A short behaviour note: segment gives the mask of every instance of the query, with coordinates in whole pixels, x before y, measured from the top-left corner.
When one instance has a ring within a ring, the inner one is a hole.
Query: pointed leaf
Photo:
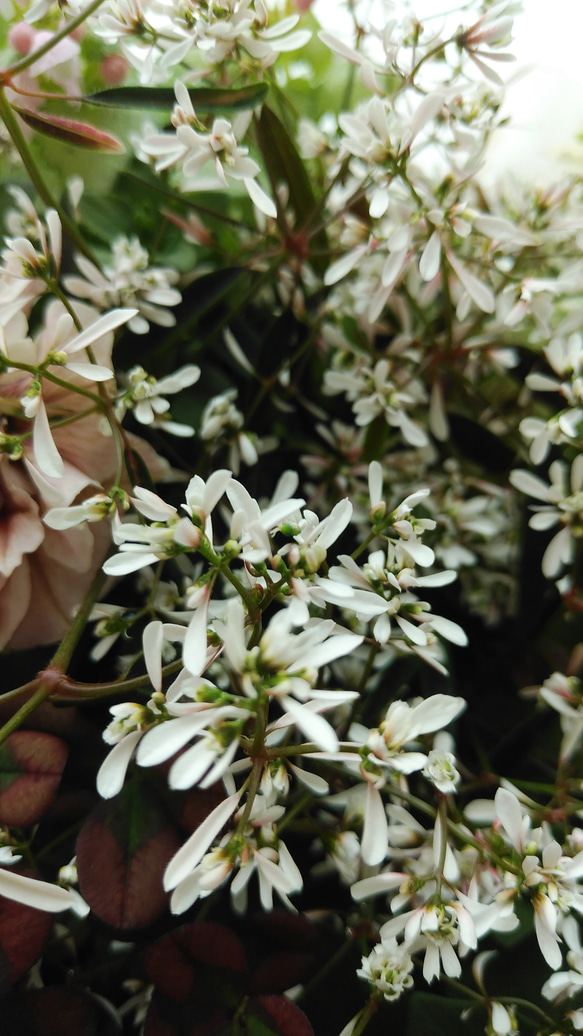
[[[113,88],[83,97],[83,102],[92,106],[172,110],[176,100],[174,89],[169,87],[144,87],[133,86]],[[253,108],[262,103],[268,91],[267,84],[255,84],[239,89],[202,87],[189,89],[188,93],[196,113]]]
[[[264,106],[256,125],[258,139],[265,167],[273,184],[285,183],[288,187],[290,203],[296,214],[296,228],[307,228],[315,216],[316,204],[311,182],[305,166],[292,140],[283,124],[271,109]],[[327,237],[324,231],[320,231],[309,243],[318,251],[328,249]],[[323,273],[327,264],[326,256],[317,256],[312,258],[312,263],[319,273]]]
[[[116,153],[124,150],[122,143],[116,138],[110,134],[98,129],[90,124],[51,114],[36,112],[13,105],[14,109],[26,124],[41,134],[45,135],[77,147],[111,153]]]

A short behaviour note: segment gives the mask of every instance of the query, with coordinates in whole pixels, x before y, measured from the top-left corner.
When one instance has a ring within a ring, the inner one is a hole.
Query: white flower
[[[182,437],[191,437],[195,430],[190,426],[173,422],[169,416],[170,403],[163,397],[177,392],[196,383],[200,376],[200,368],[196,365],[186,365],[170,375],[157,379],[147,373],[142,366],[134,366],[125,376],[128,386],[119,397],[116,406],[117,419],[122,420],[127,410],[131,409],[137,421],[147,426],[158,428]]]
[[[422,771],[423,776],[430,780],[442,794],[450,794],[454,792],[456,785],[460,779],[460,775],[455,766],[456,759],[453,753],[434,749],[429,752],[426,763]]]
[[[446,726],[464,710],[466,704],[464,699],[438,693],[413,706],[403,701],[395,701],[390,705],[385,717],[378,728],[370,731],[367,741],[371,761],[382,767],[387,767],[407,774],[426,766],[428,757],[423,753],[412,751],[405,751],[406,747],[413,742],[422,734],[431,733]]]
[[[533,506],[534,513],[529,522],[530,527],[537,530],[547,530],[560,523],[562,527],[548,545],[543,556],[542,565],[543,574],[548,578],[553,578],[559,574],[562,568],[573,560],[576,540],[580,537],[583,529],[583,454],[579,454],[573,462],[569,474],[566,463],[554,460],[549,469],[551,481],[550,486],[536,476],[525,470],[515,470],[511,472],[509,478],[512,484],[522,492],[544,502],[544,506]]]
[[[108,309],[114,306],[132,306],[138,311],[129,321],[128,326],[135,334],[145,334],[149,329],[149,322],[166,327],[174,326],[176,319],[167,307],[176,306],[181,300],[181,293],[172,286],[179,278],[175,269],[150,266],[148,254],[136,237],[129,239],[122,235],[113,242],[111,263],[104,265],[102,273],[86,256],[76,255],[75,262],[85,279],[69,274],[63,280],[68,291],[80,298],[87,298],[99,309]]]
[[[95,343],[105,335],[132,319],[136,311],[131,309],[115,309],[100,317],[79,333],[75,333],[75,326],[69,314],[61,314],[54,325],[47,330],[36,345],[42,357],[38,365],[38,375],[31,380],[26,393],[20,401],[27,417],[34,420],[32,438],[36,462],[43,473],[53,478],[62,478],[65,473],[65,466],[55,444],[43,396],[43,371],[54,367],[63,368],[86,379],[99,382],[112,378],[113,374],[109,367],[89,362],[77,362],[73,357]],[[11,358],[18,359],[18,349],[9,348],[6,361],[9,368]]]
[[[225,624],[215,621],[215,628],[224,641],[224,653],[233,670],[242,675],[244,692],[251,699],[263,694],[276,699],[286,715],[275,723],[276,728],[292,724],[297,727],[305,737],[314,742],[325,752],[335,752],[338,747],[338,739],[333,727],[318,714],[358,697],[356,692],[319,690],[313,687],[319,669],[356,649],[364,638],[342,630],[331,620],[311,620],[305,629],[297,633],[292,632],[295,620],[288,609],[276,613],[265,630],[257,646],[248,652],[245,642],[243,610],[238,600],[234,599],[228,604]]]
[[[100,493],[89,498],[80,504],[68,507],[50,509],[43,517],[43,522],[51,528],[61,530],[73,528],[82,523],[99,521],[116,512],[115,501],[107,494]]]
[[[196,188],[196,178],[207,163],[212,163],[216,176],[217,186],[228,187],[227,177],[241,181],[253,203],[267,216],[275,218],[277,213],[274,203],[265,193],[256,181],[260,169],[256,162],[248,156],[248,148],[240,146],[239,141],[246,131],[251,114],[241,113],[232,123],[223,117],[215,118],[211,131],[206,132],[202,123],[197,119],[186,86],[180,80],[174,84],[177,101],[172,118],[175,132],[152,135],[141,142],[141,150],[156,160],[155,170],[165,169],[179,163],[186,181],[185,189]]]
[[[12,225],[21,231],[17,236],[4,238],[5,247],[1,255],[3,265],[0,269],[0,324],[6,323],[28,303],[45,292],[48,281],[58,279],[60,270],[62,243],[62,232],[59,216],[54,209],[47,210],[43,223],[25,192],[16,187],[7,187],[19,206],[19,212],[8,213],[7,224],[12,219]]]
[[[413,968],[413,962],[405,946],[398,944],[395,938],[384,938],[380,944],[374,947],[368,957],[363,957],[361,965],[356,974],[367,981],[383,994],[384,999],[390,1002],[398,999],[405,989],[413,987],[413,979],[411,975]]]
[[[568,677],[561,673],[555,671],[538,689],[539,697],[554,709],[561,715],[561,724],[563,735],[560,752],[561,761],[567,761],[574,753],[583,735],[583,697],[580,681],[575,677]]]

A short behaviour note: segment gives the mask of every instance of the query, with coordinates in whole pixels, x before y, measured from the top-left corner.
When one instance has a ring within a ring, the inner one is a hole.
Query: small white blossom
[[[110,263],[104,264],[102,273],[86,256],[78,255],[74,259],[83,277],[68,275],[63,279],[66,288],[76,297],[89,299],[98,309],[107,309],[117,306],[134,307],[138,312],[129,320],[128,327],[136,334],[148,333],[150,322],[165,327],[173,327],[177,320],[167,307],[177,306],[181,300],[181,293],[173,286],[178,280],[178,273],[172,268],[150,266],[148,254],[136,237],[129,239],[122,235],[113,242]]]
[[[363,957],[360,969],[356,972],[358,976],[366,980],[382,994],[385,1000],[390,1002],[398,999],[405,990],[413,987],[413,978],[411,974],[414,966],[411,957],[404,946],[398,944],[395,938],[384,938],[380,944],[374,947],[368,957]]]

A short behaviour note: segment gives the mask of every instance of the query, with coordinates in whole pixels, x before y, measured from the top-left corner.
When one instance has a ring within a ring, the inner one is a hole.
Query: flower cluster
[[[17,918],[27,952],[3,931],[2,948],[14,980],[43,955],[42,982],[67,970],[96,1029],[114,983],[114,956],[124,950],[123,985],[106,1005],[122,1028],[129,1013],[146,1032],[178,1031],[195,1017],[205,1031],[312,1031],[292,996],[310,1006],[312,970],[330,1003],[329,1031],[360,1035],[378,1010],[381,1027],[419,1033],[417,989],[439,1007],[453,988],[489,1034],[567,1035],[582,1027],[583,960],[577,918],[583,912],[581,562],[583,531],[583,207],[579,183],[521,188],[483,176],[490,136],[503,131],[502,85],[518,3],[478,0],[424,20],[396,5],[350,4],[353,38],[322,28],[300,0],[281,13],[261,0],[72,0],[64,5],[38,0],[19,12],[0,0],[12,65],[0,71],[0,114],[10,148],[0,251],[0,646],[13,652],[6,670],[20,674],[1,701],[0,892]],[[491,957],[492,939],[501,956],[525,953],[529,1000]],[[21,911],[77,912],[53,941]],[[336,998],[327,982],[352,954],[354,986]],[[350,1021],[357,989],[369,999]],[[46,995],[35,979],[19,996]],[[278,949],[253,974],[271,939]]]

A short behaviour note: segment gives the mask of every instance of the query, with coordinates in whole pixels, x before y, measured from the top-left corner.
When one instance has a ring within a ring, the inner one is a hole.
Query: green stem
[[[116,450],[116,485],[121,482],[123,473],[124,455],[122,436],[119,423],[116,417],[111,398],[103,382],[98,382],[97,390],[102,409],[110,427]],[[79,334],[83,330],[82,325],[72,305],[56,281],[50,288],[61,302],[73,320]],[[85,350],[91,363],[96,364],[97,360],[92,346],[88,345]]]
[[[315,797],[313,792],[306,791],[296,803],[286,811],[281,821],[277,826],[277,830],[278,836],[305,807],[310,805],[314,800]]]
[[[103,570],[99,568],[83,601],[77,611],[62,642],[51,659],[50,668],[66,672],[77,644],[85,628],[92,610],[105,584],[107,577]]]
[[[90,613],[106,581],[105,573],[99,569],[62,642],[54,654],[48,667],[37,679],[37,690],[7,722],[0,730],[0,745],[4,742],[10,734],[18,729],[27,717],[33,713],[40,705],[57,691],[63,674],[69,664],[76,646],[84,630]],[[19,692],[24,690],[19,688]]]
[[[0,85],[0,115],[28,174],[39,196],[46,206],[56,210],[64,230],[77,248],[97,266],[97,261],[86,244],[77,227],[62,207],[53,197],[42,177],[28,144],[10,104],[6,97],[4,88]]]
[[[0,704],[28,693],[32,693],[38,685],[38,677],[25,684],[5,693],[0,696]]]
[[[144,689],[151,685],[149,675],[145,674],[140,676],[121,680],[102,683],[81,683],[73,680],[61,679],[59,689],[62,695],[62,699],[69,701],[76,698],[88,700],[131,691]],[[164,667],[162,671],[163,678],[171,675],[183,668],[183,659],[178,659]],[[8,696],[3,694],[0,698],[0,703]],[[27,688],[19,688],[17,692],[21,693]],[[61,700],[58,692],[54,699]],[[15,695],[16,692],[9,692],[10,695]]]
[[[40,372],[41,377],[67,390],[84,396],[91,400],[93,404],[97,404],[101,409],[102,405],[102,401],[99,396],[73,383],[60,378],[56,375],[49,373],[48,370],[40,370],[35,366],[10,359],[5,361],[9,367],[25,371],[37,378]]]
[[[248,822],[252,809],[255,798],[259,789],[264,764],[262,759],[255,759],[249,781],[247,792],[247,797],[244,810],[238,822],[235,835],[242,835]]]
[[[47,282],[50,291],[55,294],[71,317],[75,325],[77,332],[81,333],[83,329],[82,325],[70,301],[63,292],[57,280],[53,282]]]
[[[8,721],[3,726],[0,730],[0,745],[6,741],[10,734],[19,729],[25,719],[35,711],[55,690],[55,683],[51,680],[42,683],[38,686],[36,691]]]
[[[524,999],[511,996],[501,996],[492,998],[500,1003],[522,1008],[530,1011],[534,1013],[548,1025],[555,1029],[556,1025],[556,1021],[549,1016],[539,1007],[535,1004]]]

